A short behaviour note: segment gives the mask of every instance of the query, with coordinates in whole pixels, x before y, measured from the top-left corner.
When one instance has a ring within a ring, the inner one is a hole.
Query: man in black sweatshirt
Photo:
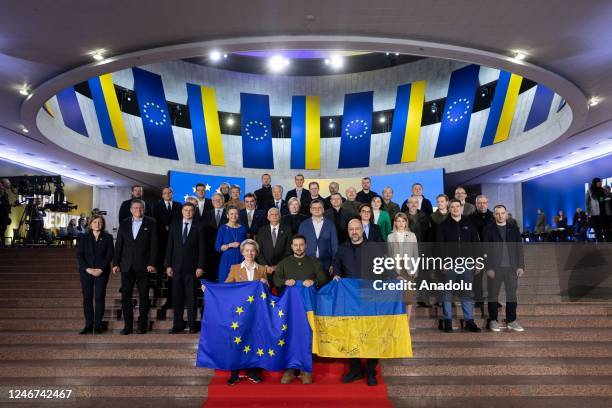
[[[482,239],[484,227],[495,223],[493,214],[488,208],[489,201],[485,195],[478,195],[475,200],[476,206],[476,211],[469,216],[476,227],[479,235]],[[475,304],[475,307],[479,307],[484,314],[483,282],[483,274],[480,274],[474,277],[473,288]]]
[[[463,208],[459,200],[453,198],[449,205],[450,216],[437,227],[437,241],[440,245],[440,256],[453,259],[455,263],[461,258],[474,258],[479,255],[478,244],[480,239],[476,228],[469,218],[462,215]],[[466,290],[458,291],[463,312],[463,316],[466,324],[465,329],[472,332],[481,332],[480,328],[475,324],[473,316],[473,306],[471,300],[471,291]],[[474,270],[467,268],[457,268],[453,270],[444,270],[445,277],[443,281],[466,285],[472,285]],[[453,312],[452,308],[453,296],[453,290],[447,290],[443,292],[444,332],[452,332],[452,322]]]

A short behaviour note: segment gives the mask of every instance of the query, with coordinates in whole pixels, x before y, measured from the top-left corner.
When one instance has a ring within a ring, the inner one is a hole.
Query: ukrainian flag
[[[131,152],[131,149],[122,114],[114,86],[113,79],[111,74],[105,74],[98,77],[91,78],[88,82],[92,95],[102,138],[104,144]]]
[[[409,325],[402,291],[377,291],[373,289],[373,281],[344,278],[338,281],[334,280],[324,286],[317,292],[312,287],[303,289],[302,294],[308,317],[313,333],[312,352],[323,357],[350,358],[401,358],[412,357],[412,352]]]
[[[45,102],[43,106],[46,111],[51,117],[55,117],[54,113],[53,112],[53,108],[52,108],[50,100],[49,100]]]
[[[292,96],[292,103],[291,142],[291,169],[304,169],[313,170],[320,169],[320,104],[318,96]]]
[[[425,94],[426,81],[418,81],[414,83],[398,86],[389,149],[388,153],[387,164],[395,164],[413,162],[417,161],[417,156],[422,117]]]
[[[506,71],[500,71],[499,79],[497,83],[486,126],[481,146],[484,147],[504,141],[508,139],[511,126],[523,77]]]
[[[214,88],[187,83],[188,104],[194,144],[195,158],[196,162],[202,164],[218,166],[225,166],[225,162],[219,120]]]

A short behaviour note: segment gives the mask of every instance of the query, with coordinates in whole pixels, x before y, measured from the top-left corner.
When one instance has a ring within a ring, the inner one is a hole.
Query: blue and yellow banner
[[[301,288],[307,315],[313,331],[312,352],[322,357],[351,358],[403,358],[412,357],[411,341],[408,320],[402,291],[377,291],[373,289],[372,281],[344,278],[338,281],[333,280],[317,291],[313,288]]]
[[[245,93],[240,93],[241,124],[243,159],[243,167],[248,168],[273,169],[274,165],[272,141],[272,130],[270,117],[269,96],[265,95]]]
[[[128,151],[132,150],[131,149],[122,114],[115,89],[113,79],[111,74],[106,74],[98,77],[94,77],[88,80],[89,87],[91,91],[102,138],[104,144]]]
[[[51,103],[50,99],[49,101],[48,99],[44,104],[43,106],[45,110],[51,117],[55,117]]]
[[[258,367],[273,371],[278,371],[292,368],[312,372],[311,333],[299,288],[287,288],[281,297],[272,296],[267,286],[259,281],[227,284],[202,281],[206,286],[204,297],[204,313],[196,363],[197,367],[204,367],[228,370]]]
[[[313,170],[320,169],[320,102],[318,96],[292,96],[291,144],[291,163],[290,167],[293,169],[304,169]]]
[[[535,93],[526,122],[524,130],[525,132],[540,125],[548,119],[554,96],[554,92],[549,88],[541,84],[537,84]]]
[[[506,71],[501,70],[492,101],[486,126],[481,145],[483,147],[498,143],[508,139],[513,118],[523,77]]]
[[[132,68],[134,79],[134,87],[141,116],[147,148],[148,154],[157,157],[178,160],[178,155],[171,124],[171,120],[167,105],[161,76],[151,72],[138,68]]]
[[[434,157],[439,157],[451,155],[464,152],[466,144],[471,116],[474,104],[475,96],[479,81],[479,72],[480,66],[472,64],[455,71],[451,74],[449,87],[442,115],[439,135]]]
[[[387,164],[395,164],[413,162],[417,160],[418,148],[425,94],[426,81],[418,81],[413,83],[398,86],[389,147],[387,160]]]
[[[196,163],[218,166],[225,166],[225,162],[218,113],[214,88],[187,83],[188,104],[194,145],[195,159]]]
[[[339,161],[338,168],[348,168],[365,167],[369,166],[373,105],[373,91],[365,92],[346,94],[344,100],[344,110],[342,122]]]
[[[82,135],[88,137],[88,133],[86,127],[78,101],[74,87],[71,86],[59,92],[56,96],[62,118],[65,126]]]

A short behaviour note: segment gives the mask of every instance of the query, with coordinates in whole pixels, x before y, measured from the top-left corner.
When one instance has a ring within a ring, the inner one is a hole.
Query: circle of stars
[[[447,120],[452,123],[455,123],[467,116],[470,109],[470,103],[467,98],[459,98],[452,103],[447,110],[446,115]],[[461,106],[462,103],[465,106]]]
[[[361,119],[355,119],[350,121],[349,121],[344,130],[346,136],[350,139],[359,139],[367,135],[368,131],[368,126],[365,120]],[[361,130],[356,133],[355,132],[359,125],[362,126]]]
[[[150,101],[145,103],[143,107],[143,111],[145,118],[151,123],[157,126],[165,124],[167,121],[167,115],[163,112],[162,107],[158,104]]]
[[[248,137],[253,140],[258,141],[262,140],[268,136],[268,128],[262,121],[258,121],[250,120],[245,126],[245,132]]]

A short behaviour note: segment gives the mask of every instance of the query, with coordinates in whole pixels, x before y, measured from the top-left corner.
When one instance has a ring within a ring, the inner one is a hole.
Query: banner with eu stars
[[[248,168],[273,169],[274,165],[272,141],[272,129],[270,117],[269,96],[265,95],[245,93],[240,93],[240,100],[241,124],[243,159],[243,167]]]
[[[253,368],[257,367],[272,371],[279,371],[290,368],[312,372],[312,335],[299,289],[292,287],[287,288],[281,297],[272,296],[268,287],[259,281],[226,284],[202,281],[206,286],[204,297],[204,313],[197,355],[196,366],[226,370]]]
[[[344,101],[344,110],[342,120],[342,129],[340,145],[339,163],[338,168],[348,168],[365,167],[369,166],[370,158],[370,149],[373,103],[373,91],[347,94],[346,93]]]

